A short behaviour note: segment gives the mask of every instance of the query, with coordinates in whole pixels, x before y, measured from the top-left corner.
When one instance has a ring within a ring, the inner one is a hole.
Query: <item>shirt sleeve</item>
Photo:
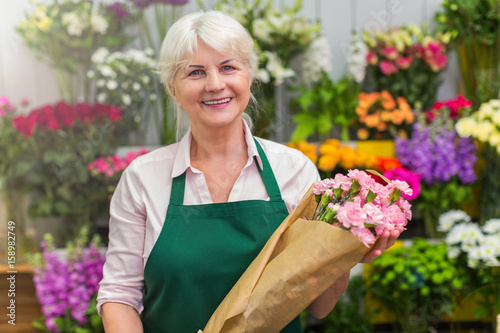
[[[114,302],[126,304],[132,306],[138,313],[142,312],[143,306],[142,302],[144,281],[143,262],[146,216],[144,205],[141,196],[142,186],[136,173],[130,167],[125,170],[113,195],[110,206],[109,241],[103,273],[103,278],[98,292],[97,305],[98,312],[102,317],[102,304],[109,302]]]

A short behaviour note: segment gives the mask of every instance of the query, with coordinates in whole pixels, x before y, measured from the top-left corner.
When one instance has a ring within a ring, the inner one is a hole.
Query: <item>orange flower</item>
[[[405,130],[401,129],[398,132],[398,136],[402,138],[403,139],[408,139],[408,134]]]
[[[376,126],[377,131],[382,132],[386,131],[388,127],[387,123],[383,122],[380,122],[377,126],[377,128]]]
[[[405,119],[405,116],[402,111],[398,109],[394,109],[392,112],[392,123],[396,125],[401,125]]]
[[[323,171],[332,171],[338,163],[339,159],[332,155],[323,155],[319,157],[318,165],[318,169],[322,170]]]
[[[360,140],[364,140],[368,139],[369,135],[369,131],[365,128],[361,128],[357,130],[357,136]]]
[[[356,151],[352,148],[348,146],[342,146],[340,149],[340,162],[341,166],[345,169],[350,169],[355,167],[356,166],[357,156]]]
[[[372,128],[377,127],[381,120],[380,113],[378,110],[377,113],[369,115],[367,115],[364,117],[363,118],[364,122],[368,128]]]
[[[395,108],[396,107],[396,103],[392,96],[388,91],[384,90],[381,93],[381,97],[380,95],[382,106],[387,110],[391,110]]]
[[[360,106],[359,104],[357,107],[356,105],[355,111],[358,116],[363,116],[367,114],[368,113],[368,109]]]
[[[340,148],[340,141],[336,139],[328,139],[324,141],[324,144],[333,146],[338,148],[339,146]]]
[[[378,156],[379,167],[383,172],[397,168],[402,167],[402,165],[398,159],[393,157],[384,157]]]
[[[386,122],[391,122],[392,118],[392,115],[390,111],[381,111],[381,121]]]

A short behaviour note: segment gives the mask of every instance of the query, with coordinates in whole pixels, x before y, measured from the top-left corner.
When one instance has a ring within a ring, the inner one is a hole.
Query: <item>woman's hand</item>
[[[386,250],[393,245],[401,233],[405,228],[401,226],[402,227],[397,227],[391,231],[384,231],[379,237],[377,241],[374,245],[371,251],[366,254],[364,258],[359,262],[364,263],[370,263],[374,260]]]

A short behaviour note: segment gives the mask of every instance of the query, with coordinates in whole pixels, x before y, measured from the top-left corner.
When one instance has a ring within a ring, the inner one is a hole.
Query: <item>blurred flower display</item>
[[[62,333],[77,332],[91,332],[95,333],[104,332],[101,317],[97,314],[96,303],[96,296],[102,276],[102,270],[104,263],[104,258],[99,249],[100,243],[99,238],[94,237],[88,244],[88,229],[82,229],[74,241],[68,243],[65,249],[66,253],[56,251],[51,234],[46,234],[45,239],[42,243],[42,253],[37,253],[32,259],[34,267],[34,281],[37,298],[41,306],[43,319],[35,322],[34,326],[47,332],[58,332]]]
[[[461,138],[460,140],[470,140],[474,138],[481,144],[482,148],[480,152],[485,160],[485,167],[481,174],[481,180],[483,184],[480,201],[480,218],[482,222],[492,218],[500,218],[500,181],[498,177],[500,170],[500,100],[494,99],[481,104],[478,110],[474,112],[468,117],[464,117],[458,120],[455,127],[457,132]]]
[[[322,179],[328,178],[337,173],[341,173],[346,174],[349,169],[375,169],[384,172],[381,164],[385,161],[385,166],[393,165],[394,166],[399,165],[396,159],[394,163],[389,163],[387,159],[361,151],[359,151],[347,144],[343,143],[336,139],[328,139],[318,144],[309,143],[305,141],[291,142],[287,143],[287,146],[299,150],[305,154],[317,167]]]
[[[472,187],[476,180],[475,165],[477,158],[477,151],[474,141],[470,138],[458,138],[454,126],[458,114],[464,114],[470,106],[470,101],[459,97],[455,100],[442,103],[436,103],[433,108],[424,115],[414,124],[411,138],[396,137],[395,141],[396,155],[404,166],[419,175],[422,180],[421,194],[417,203],[417,207],[424,215],[425,226],[427,235],[431,237],[437,237],[436,224],[440,214],[450,209],[457,209],[465,201],[471,199]]]
[[[386,90],[395,97],[405,97],[412,108],[428,110],[435,101],[438,88],[440,84],[439,74],[445,69],[448,62],[447,50],[450,37],[448,33],[430,34],[425,26],[410,25],[393,28],[387,31],[378,30],[374,32],[363,31],[362,38],[368,50],[366,54],[366,73],[363,83],[363,89],[370,92]]]
[[[457,260],[460,265],[465,268],[466,273],[463,277],[466,283],[464,293],[466,294],[479,296],[480,300],[477,307],[474,311],[477,319],[490,316],[495,327],[496,316],[500,311],[500,287],[498,284],[498,279],[500,264],[500,219],[489,219],[482,225],[472,221],[472,218],[466,213],[460,210],[451,210],[442,214],[439,218],[439,224],[438,229],[446,235],[445,239],[448,251],[448,257]]]
[[[100,48],[90,57],[96,70],[90,70],[87,74],[88,78],[94,80],[96,85],[97,102],[116,105],[123,110],[123,118],[118,132],[123,144],[135,144],[139,142],[131,142],[130,133],[137,132],[137,136],[144,137],[144,126],[148,125],[149,116],[156,116],[155,122],[159,127],[157,131],[161,131],[160,113],[155,112],[157,96],[156,86],[158,82],[153,72],[156,68],[156,62],[154,58],[154,51],[150,49],[143,50],[134,49],[112,52],[104,48]]]
[[[105,190],[108,198],[110,198],[114,192],[122,173],[134,159],[149,152],[143,146],[140,150],[128,152],[124,158],[116,155],[111,155],[98,158],[87,165],[87,167],[90,172],[91,176],[102,182],[101,188]]]
[[[498,98],[500,89],[500,3],[496,0],[447,0],[440,3],[441,10],[435,14],[435,21],[437,25],[437,30],[449,34],[451,38],[450,44],[458,52],[459,68],[461,75],[461,90],[467,99],[471,100],[475,107],[492,99]]]
[[[380,92],[373,92],[369,93],[363,92],[357,95],[359,102],[355,109],[355,112],[359,118],[357,122],[357,137],[362,140],[371,139],[389,139],[397,136],[404,137],[408,137],[411,129],[411,125],[415,120],[415,116],[410,107],[407,101],[404,97],[398,97],[395,99],[388,91],[384,90]]]
[[[117,48],[123,46],[128,41],[123,28],[128,24],[124,21],[128,16],[126,7],[116,4],[107,6],[84,0],[73,1],[69,0],[52,0],[50,1],[33,1],[34,10],[26,14],[26,18],[20,22],[16,29],[26,44],[38,58],[46,62],[54,69],[60,94],[63,101],[73,103],[79,98],[89,99],[89,85],[85,75],[90,66],[90,55],[99,47]]]
[[[122,117],[122,110],[114,105],[79,103],[72,105],[60,102],[31,109],[29,113],[22,114],[17,110],[11,110],[0,118],[0,135],[2,139],[0,143],[0,177],[2,181],[2,190],[11,193],[19,192],[30,193],[30,203],[29,212],[32,217],[45,216],[57,216],[65,219],[68,235],[71,235],[79,226],[92,222],[95,217],[102,214],[103,204],[95,195],[98,191],[100,184],[91,178],[86,165],[98,157],[107,155],[117,146],[114,134],[115,127]],[[15,202],[11,202],[11,211],[20,209]]]

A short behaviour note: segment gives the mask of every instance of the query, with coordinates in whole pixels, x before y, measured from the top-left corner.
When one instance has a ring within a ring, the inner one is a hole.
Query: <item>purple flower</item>
[[[107,9],[109,11],[115,14],[119,20],[120,20],[129,15],[128,11],[127,10],[123,5],[121,2],[114,2],[114,3],[108,6]]]
[[[428,185],[432,185],[435,183],[449,182],[456,175],[462,184],[471,184],[477,179],[474,170],[474,165],[476,161],[476,148],[472,140],[464,138],[457,140],[457,136],[453,126],[445,121],[440,123],[436,121],[429,125],[417,122],[413,126],[413,134],[410,139],[396,138],[395,145],[396,155],[403,165],[422,177],[422,181]]]

